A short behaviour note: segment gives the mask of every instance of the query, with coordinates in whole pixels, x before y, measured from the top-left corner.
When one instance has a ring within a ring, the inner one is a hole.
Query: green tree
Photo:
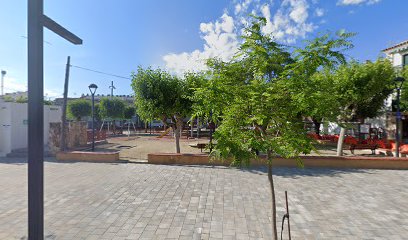
[[[15,101],[17,103],[27,103],[28,102],[28,98],[23,96],[20,96],[16,98]]]
[[[400,104],[401,111],[406,112],[408,111],[408,67],[406,66],[400,71],[402,72],[398,72],[398,75],[404,77],[405,79],[405,81],[401,89]]]
[[[190,91],[186,81],[170,74],[167,72],[160,69],[156,69],[154,70],[150,68],[144,69],[139,66],[137,73],[132,74],[132,86],[136,97],[135,102],[139,116],[145,121],[156,119],[161,119],[164,125],[170,125],[175,133],[176,145],[176,152],[180,154],[180,145],[179,141],[183,124],[183,118],[187,117],[191,112],[191,100],[189,95]],[[171,119],[171,123],[167,123],[167,119]]]
[[[101,121],[102,119],[100,112],[100,104],[98,103],[97,102],[94,106],[94,113],[95,121]]]
[[[124,101],[118,98],[102,98],[99,104],[99,112],[102,118],[105,119],[109,118],[112,119],[123,119],[124,117],[125,105]]]
[[[81,121],[81,118],[88,116],[90,116],[91,112],[91,104],[89,100],[81,99],[76,99],[78,100],[69,101],[68,104],[67,108],[68,116],[78,121]]]
[[[13,97],[12,97],[8,95],[4,95],[3,98],[4,101],[7,102],[14,102],[14,101]]]
[[[331,81],[332,85],[331,93],[336,97],[337,101],[333,103],[333,107],[337,109],[339,124],[358,121],[363,123],[365,118],[374,118],[384,112],[385,100],[392,92],[394,88],[393,83],[393,79],[395,75],[394,69],[390,61],[385,59],[379,59],[376,61],[363,63],[353,62],[340,66],[335,72],[326,74],[325,77]],[[340,136],[338,143],[338,156],[342,155],[343,141],[345,130],[344,125],[341,129]]]
[[[118,98],[102,98],[99,104],[99,113],[101,118],[104,119],[112,119],[113,121],[113,132],[115,135],[116,131],[116,120],[123,120],[124,116],[125,106],[126,106],[124,101]]]
[[[215,115],[222,121],[214,136],[217,142],[211,157],[232,160],[232,165],[249,165],[251,160],[259,158],[257,152],[266,153],[267,157],[268,175],[272,197],[272,226],[274,239],[277,239],[276,208],[272,163],[274,158],[279,156],[284,158],[295,157],[303,153],[309,153],[312,149],[311,140],[307,136],[303,126],[302,116],[312,114],[317,106],[311,104],[317,101],[309,93],[320,86],[312,86],[311,78],[319,69],[327,67],[332,64],[343,61],[344,57],[337,49],[348,46],[349,34],[339,33],[337,37],[332,38],[328,35],[320,39],[306,43],[306,47],[291,52],[286,48],[273,40],[271,36],[266,35],[262,32],[262,28],[266,23],[266,19],[256,17],[251,26],[245,29],[244,42],[241,46],[235,59],[227,63],[215,60],[209,62],[210,71],[208,82],[200,89],[195,92],[196,98],[203,99],[204,104],[209,104],[208,108],[214,109]]]
[[[133,119],[131,118],[135,115],[136,111],[136,108],[133,106],[126,106],[124,112],[124,118],[127,120]]]

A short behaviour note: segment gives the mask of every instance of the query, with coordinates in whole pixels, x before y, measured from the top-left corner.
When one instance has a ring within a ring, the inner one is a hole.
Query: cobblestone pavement
[[[239,170],[219,167],[171,166],[139,164],[80,163],[66,163],[46,162],[45,167],[45,195],[45,232],[48,239],[271,239],[270,191],[266,174],[264,169]],[[291,215],[291,227],[293,239],[408,239],[408,171],[384,170],[359,170],[299,169],[279,168],[274,171],[275,176],[279,224],[284,212],[284,191],[288,190]],[[27,228],[27,185],[26,176],[27,166],[24,162],[0,160],[0,239],[25,239]]]

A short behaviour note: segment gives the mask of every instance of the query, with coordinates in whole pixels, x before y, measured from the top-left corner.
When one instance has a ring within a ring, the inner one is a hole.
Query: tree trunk
[[[270,151],[268,151],[268,177],[271,189],[272,205],[272,226],[273,240],[278,240],[277,230],[276,211],[276,204],[275,195],[273,178],[272,171],[272,152]]]
[[[191,126],[191,133],[190,134],[191,138],[194,138],[193,131],[194,122],[194,118],[192,118],[190,124],[191,124],[190,128]]]
[[[176,125],[174,130],[176,141],[176,153],[180,153],[180,129],[181,129],[180,127]]]
[[[338,140],[337,149],[337,156],[342,156],[343,154],[343,146],[344,138],[346,130],[345,128],[341,127],[340,135]]]
[[[145,125],[145,133],[147,133],[148,124],[146,120]]]
[[[319,120],[314,118],[312,119],[314,126],[314,130],[317,135],[320,135],[320,132],[321,120]]]
[[[200,137],[200,126],[199,128],[200,124],[200,121],[198,116],[197,119],[197,139],[201,138]]]

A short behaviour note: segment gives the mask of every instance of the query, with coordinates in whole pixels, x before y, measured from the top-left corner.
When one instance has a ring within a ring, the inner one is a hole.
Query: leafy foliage
[[[28,103],[28,98],[23,96],[20,96],[16,98],[15,101],[17,103]]]
[[[191,90],[186,80],[180,78],[160,69],[156,69],[154,70],[150,68],[144,69],[139,66],[137,73],[132,73],[132,86],[136,97],[135,102],[139,116],[144,120],[161,119],[166,126],[167,124],[167,119],[171,120],[170,125],[173,129],[176,135],[176,148],[177,152],[180,152],[179,140],[180,130],[183,124],[183,118],[187,117],[191,112],[192,105],[191,98]]]
[[[133,119],[131,118],[135,115],[136,111],[136,108],[133,106],[126,106],[124,112],[124,118],[127,119]]]
[[[99,104],[99,112],[101,117],[105,119],[107,118],[116,119],[123,119],[124,117],[125,106],[125,102],[122,100],[118,98],[102,98]]]
[[[206,73],[204,85],[195,92],[195,99],[201,99],[200,104],[209,107],[213,110],[216,119],[223,119],[215,134],[217,143],[213,156],[225,159],[233,159],[235,165],[242,165],[249,164],[250,159],[257,158],[256,152],[270,153],[268,161],[272,161],[272,156],[294,157],[311,151],[312,146],[303,129],[302,116],[306,116],[316,113],[319,106],[316,102],[320,101],[325,94],[315,94],[320,87],[316,84],[319,79],[312,77],[322,68],[332,69],[346,60],[341,53],[344,49],[352,46],[348,39],[353,34],[339,33],[335,38],[327,34],[312,41],[307,42],[305,47],[291,52],[288,48],[274,41],[270,36],[263,34],[261,30],[265,23],[265,19],[256,17],[251,26],[245,29],[244,42],[234,60],[228,63],[213,59],[209,61],[210,72]]]
[[[322,79],[312,77],[322,69],[333,69],[338,65],[346,61],[341,51],[352,46],[348,39],[354,34],[339,33],[336,37],[325,35],[312,41],[306,42],[306,46],[292,51],[273,40],[271,36],[263,34],[262,29],[266,23],[265,18],[256,17],[251,25],[245,29],[244,41],[232,62],[225,62],[215,59],[208,61],[209,70],[204,76],[205,81],[194,93],[195,104],[194,109],[199,114],[207,113],[211,110],[214,121],[219,120],[219,126],[214,135],[217,142],[215,149],[211,154],[216,158],[232,160],[233,165],[249,165],[252,159],[258,159],[258,152],[267,154],[268,176],[271,187],[272,199],[272,212],[274,239],[277,239],[277,231],[275,197],[272,173],[272,162],[274,157],[279,156],[286,158],[298,156],[303,153],[309,153],[312,149],[311,139],[307,137],[302,116],[309,116],[313,114],[325,114],[318,110],[320,106],[316,103],[322,100],[326,94],[320,94],[327,89],[316,92],[322,86],[317,84]]]
[[[89,100],[81,99],[76,99],[78,100],[69,101],[68,104],[67,108],[68,112],[68,116],[77,120],[78,121],[80,121],[82,117],[90,116],[91,114],[91,103]]]
[[[182,80],[175,76],[173,76],[167,72],[160,69],[156,69],[154,70],[150,68],[144,69],[139,66],[137,73],[132,75],[132,87],[135,92],[136,97],[135,102],[138,114],[145,120],[150,120],[153,118],[162,119],[166,117],[172,118],[175,115],[184,116],[191,112],[191,101],[188,96],[188,87],[185,81]]]
[[[400,101],[401,111],[408,111],[408,68],[406,65],[401,71],[399,74],[401,76],[405,78],[405,82],[404,82],[402,87],[401,90],[401,96]]]
[[[389,60],[383,59],[379,59],[375,62],[360,63],[354,62],[340,66],[338,70],[333,74],[327,74],[326,77],[332,81],[333,89],[332,94],[337,97],[337,107],[340,111],[340,121],[355,121],[378,116],[383,110],[385,100],[392,92],[394,88],[393,79],[395,75],[393,67]]]

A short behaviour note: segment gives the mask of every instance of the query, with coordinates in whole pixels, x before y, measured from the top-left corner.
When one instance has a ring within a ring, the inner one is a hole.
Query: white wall
[[[403,63],[403,56],[407,54],[408,54],[408,50],[399,50],[401,51],[391,52],[386,53],[387,58],[391,61],[394,67],[402,67]]]
[[[10,109],[8,106],[9,104],[2,102],[0,102],[0,156],[5,156],[10,150],[11,152],[11,143],[10,139],[11,133],[11,127],[10,122],[11,118]]]
[[[14,149],[27,148],[28,131],[27,103],[20,103],[0,102],[0,156],[3,156],[9,153]],[[49,123],[54,122],[60,122],[61,114],[61,110],[59,106],[44,106],[44,145],[48,145],[49,133]]]

